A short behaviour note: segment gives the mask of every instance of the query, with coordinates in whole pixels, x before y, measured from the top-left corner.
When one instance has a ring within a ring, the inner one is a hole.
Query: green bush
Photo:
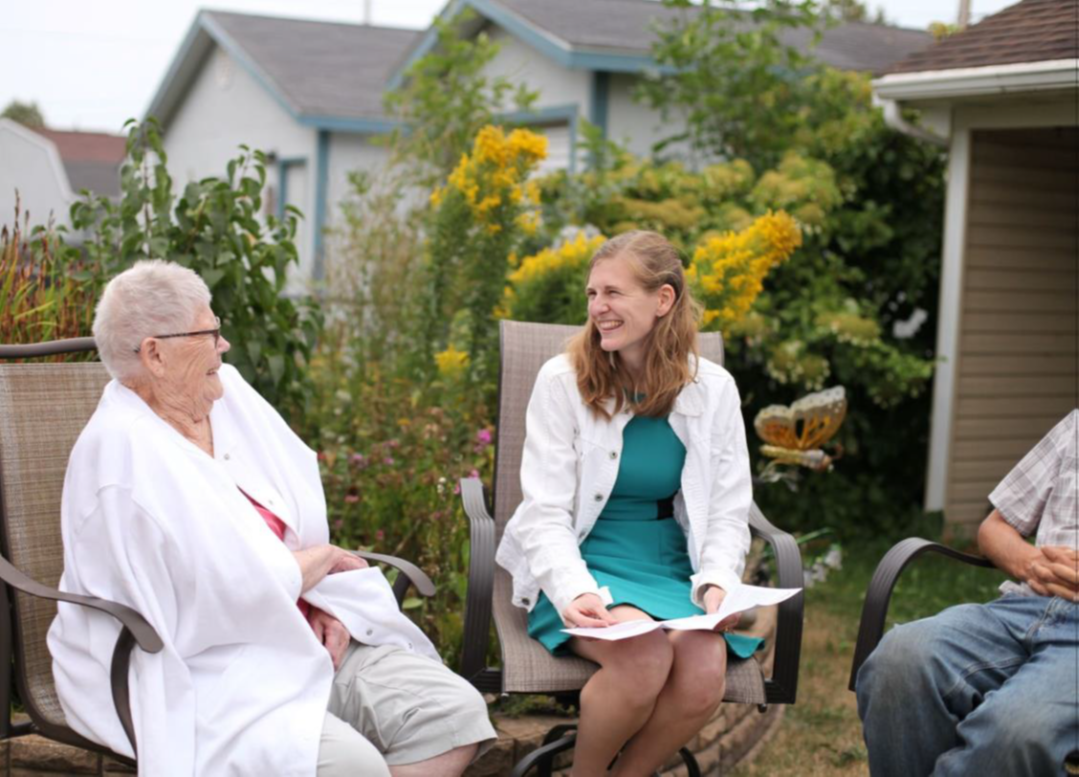
[[[83,271],[76,276],[101,285],[142,258],[167,259],[197,271],[211,290],[224,335],[234,346],[225,358],[277,409],[294,420],[305,410],[312,388],[307,364],[322,324],[320,307],[311,297],[296,300],[283,296],[289,268],[299,263],[294,241],[300,211],[289,207],[283,220],[263,212],[262,193],[266,179],[264,154],[241,147],[242,153],[228,163],[225,178],[211,177],[187,184],[177,199],[157,123],[152,118],[142,125],[130,121],[126,160],[121,168],[122,193],[118,202],[86,193],[71,209],[72,225],[88,233],[83,248],[95,272]]]

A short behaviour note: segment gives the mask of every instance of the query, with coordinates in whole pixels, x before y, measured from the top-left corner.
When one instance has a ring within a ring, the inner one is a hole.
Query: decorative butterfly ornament
[[[828,469],[837,456],[828,454],[822,449],[837,433],[846,415],[847,405],[845,390],[841,385],[810,394],[796,401],[789,406],[771,405],[761,410],[753,421],[757,435],[767,444],[760,446],[761,453],[773,459],[769,466],[781,464],[796,465],[819,471]]]

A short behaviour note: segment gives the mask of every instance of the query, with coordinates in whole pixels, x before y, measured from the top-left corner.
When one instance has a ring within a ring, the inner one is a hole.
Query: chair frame
[[[460,480],[462,502],[470,527],[470,558],[460,673],[480,691],[505,695],[502,670],[487,666],[486,656],[493,616],[493,606],[497,528],[481,482],[474,478],[464,478]],[[763,679],[766,703],[758,706],[762,713],[770,703],[791,704],[796,702],[803,625],[804,595],[800,593],[778,605],[772,677]],[[804,584],[800,550],[795,538],[771,525],[754,502],[750,508],[749,523],[752,536],[763,539],[774,551],[777,570],[777,583],[780,587],[801,588]],[[555,726],[546,736],[542,745],[519,762],[511,773],[511,777],[522,777],[535,766],[541,775],[550,775],[554,756],[573,747],[576,735],[576,724]],[[506,326],[500,327],[500,375],[496,407],[501,408],[506,347]],[[693,755],[684,748],[680,751],[689,777],[695,777],[701,773]],[[554,694],[566,698],[575,706],[579,697],[579,690]],[[499,458],[496,454],[493,484],[498,484]],[[495,504],[493,487],[489,504]],[[496,429],[496,446],[500,443]]]
[[[136,611],[122,604],[98,598],[67,593],[40,583],[25,575],[9,561],[9,518],[0,481],[0,611],[0,666],[12,667],[7,671],[0,671],[0,741],[34,733],[61,742],[105,755],[130,766],[136,766],[136,761],[85,738],[69,727],[57,725],[44,718],[26,684],[27,673],[22,649],[23,637],[18,600],[12,592],[17,591],[33,596],[97,609],[116,618],[122,627],[114,649],[111,665],[111,686],[115,710],[137,756],[137,746],[131,712],[128,680],[131,654],[135,645],[150,653],[160,652],[164,643],[151,625]],[[400,570],[392,589],[399,605],[411,584],[421,596],[430,597],[435,593],[435,586],[427,575],[411,562],[388,555],[364,551],[353,551],[354,555],[369,561],[385,564]],[[96,351],[94,338],[84,337],[26,345],[0,345],[0,362],[73,353]],[[10,715],[13,681],[30,717],[30,722],[14,724]],[[0,470],[4,460],[0,456]]]
[[[893,591],[903,570],[915,559],[926,554],[937,554],[977,567],[994,568],[994,564],[985,558],[961,552],[942,544],[914,537],[903,540],[892,547],[879,563],[870,582],[863,608],[848,687],[850,691],[855,691],[858,672],[883,637],[888,609]]]

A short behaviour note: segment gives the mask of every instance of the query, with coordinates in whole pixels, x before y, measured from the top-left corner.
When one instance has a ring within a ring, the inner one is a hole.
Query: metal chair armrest
[[[796,702],[804,611],[804,592],[778,604],[773,672],[772,678],[766,684],[766,693],[768,702],[792,704]],[[770,523],[754,502],[750,509],[749,522],[752,535],[764,539],[771,547],[775,555],[777,570],[777,583],[779,588],[800,588],[804,586],[803,568],[798,544],[790,534],[780,530]]]
[[[419,594],[425,597],[432,597],[436,591],[435,586],[427,574],[416,565],[406,560],[394,556],[365,551],[352,551],[354,555],[366,560],[385,564],[395,568],[401,572],[394,584],[393,589],[398,605],[402,603],[410,585],[414,586]]]
[[[91,337],[83,337],[52,341],[41,343],[14,345],[0,345],[0,360],[29,358],[96,350],[95,340]]]
[[[486,672],[486,656],[490,633],[495,565],[495,522],[487,510],[482,482],[476,478],[461,478],[460,485],[463,506],[470,525],[470,558],[461,665],[461,675],[474,684],[480,683]]]
[[[0,556],[0,580],[17,590],[32,596],[89,607],[105,612],[117,619],[125,629],[130,631],[136,644],[145,651],[151,653],[159,652],[163,647],[163,642],[153,627],[135,610],[122,604],[103,599],[64,592],[42,584],[26,575],[4,558]]]
[[[858,672],[861,666],[876,647],[882,638],[890,599],[900,574],[909,563],[924,553],[937,553],[974,566],[993,567],[993,563],[981,557],[960,552],[946,546],[920,538],[909,538],[898,543],[889,550],[878,565],[871,580],[864,603],[849,683],[849,690],[854,691]]]
[[[99,598],[63,592],[40,583],[21,572],[5,558],[0,557],[0,580],[17,590],[35,597],[93,608],[115,617],[121,623],[121,630],[114,648],[111,665],[110,682],[114,707],[136,755],[137,745],[131,709],[128,679],[131,652],[136,644],[148,653],[157,653],[163,649],[164,644],[154,628],[135,610],[122,604]]]

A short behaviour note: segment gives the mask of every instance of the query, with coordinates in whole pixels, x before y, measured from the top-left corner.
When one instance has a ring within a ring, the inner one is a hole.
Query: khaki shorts
[[[480,693],[460,676],[432,660],[395,646],[368,646],[352,641],[332,684],[328,712],[351,726],[381,753],[387,764],[394,765],[420,762],[465,745],[480,743],[477,757],[492,746],[497,736],[489,720],[486,705]]]

